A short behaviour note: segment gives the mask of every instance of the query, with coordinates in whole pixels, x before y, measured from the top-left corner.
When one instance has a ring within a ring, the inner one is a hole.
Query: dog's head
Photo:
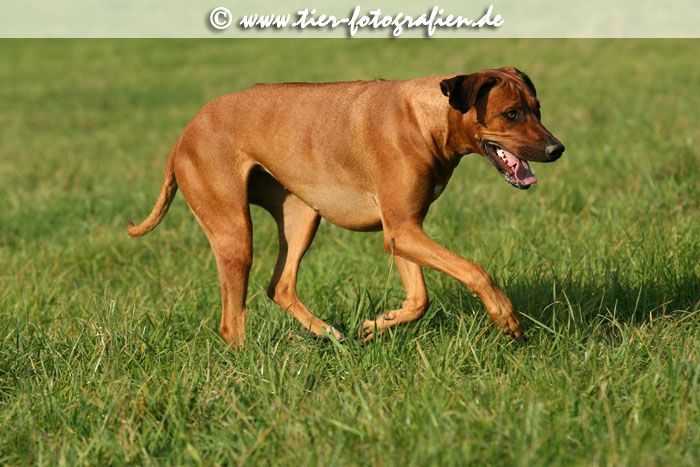
[[[540,107],[535,88],[529,77],[515,68],[502,68],[495,70],[487,70],[467,75],[461,75],[443,80],[440,84],[442,93],[449,98],[449,105],[462,113],[463,129],[470,131],[466,136],[476,151],[488,158],[508,182],[519,189],[527,189],[537,181],[527,161],[550,162],[557,160],[564,151],[564,146],[540,122]]]

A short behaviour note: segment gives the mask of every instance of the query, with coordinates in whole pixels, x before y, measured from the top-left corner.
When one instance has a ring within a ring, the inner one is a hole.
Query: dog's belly
[[[377,231],[382,229],[382,225],[379,210],[373,196],[366,192],[357,191],[343,187],[338,187],[334,189],[327,189],[322,192],[308,192],[304,189],[292,190],[295,194],[324,218],[335,225],[347,229],[357,231]]]
[[[304,177],[294,177],[288,173],[284,173],[287,177],[281,177],[287,183],[282,183],[268,171],[261,167],[253,170],[249,177],[249,202],[271,209],[276,209],[288,193],[292,193],[328,221],[336,225],[350,230],[363,231],[376,231],[382,228],[380,215],[375,196],[364,187],[328,176],[323,180],[313,177],[314,172],[302,172]]]

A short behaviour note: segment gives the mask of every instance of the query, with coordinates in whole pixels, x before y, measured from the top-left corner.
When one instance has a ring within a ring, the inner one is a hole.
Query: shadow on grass
[[[507,291],[521,315],[521,319],[527,331],[534,328],[557,329],[559,333],[585,340],[593,335],[608,339],[619,338],[624,327],[640,328],[660,319],[669,320],[679,320],[688,314],[700,310],[700,278],[692,272],[684,276],[663,280],[656,278],[646,278],[634,281],[616,273],[593,279],[568,275],[556,278],[550,277],[526,281],[516,281],[508,285]]]
[[[620,336],[622,327],[640,328],[661,319],[675,321],[700,310],[700,278],[692,272],[685,276],[675,277],[672,281],[649,278],[635,282],[615,273],[594,280],[570,275],[559,277],[543,277],[532,280],[511,281],[504,289],[514,303],[528,335],[534,333],[537,328],[585,341],[593,335],[606,339],[614,339]],[[453,282],[429,289],[431,304],[424,318],[429,320],[428,326],[439,326],[449,332],[457,332],[460,324],[455,316],[462,313],[488,322],[488,315],[481,300],[464,286]],[[369,302],[365,299],[365,313],[379,313],[382,309],[381,292],[375,292]],[[394,289],[390,293],[394,297],[402,291]]]
[[[641,280],[630,279],[621,274],[613,273],[594,278],[571,274],[556,276],[548,274],[533,278],[515,278],[503,287],[515,305],[528,336],[535,334],[537,329],[558,334],[582,343],[593,336],[612,341],[622,336],[622,328],[641,328],[660,319],[676,321],[691,313],[700,311],[700,278],[692,271],[683,276],[676,276],[672,279],[648,278]],[[402,304],[404,290],[399,286],[393,286],[386,290],[376,283],[356,286],[349,301],[339,307],[333,290],[327,289],[323,305],[318,308],[319,316],[331,323],[349,339],[354,340],[362,320],[379,315]],[[417,323],[422,329],[441,329],[451,334],[458,334],[461,316],[482,321],[484,326],[489,326],[490,320],[481,299],[456,281],[428,280],[428,291],[431,303],[424,317]]]

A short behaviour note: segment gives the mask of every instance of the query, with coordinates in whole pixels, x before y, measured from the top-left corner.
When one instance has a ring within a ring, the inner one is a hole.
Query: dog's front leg
[[[517,339],[523,337],[523,330],[511,301],[484,270],[481,266],[465,259],[443,247],[432,240],[425,234],[417,221],[405,221],[395,227],[390,223],[385,223],[384,230],[384,247],[386,251],[421,265],[447,274],[463,283],[478,295],[484,303],[493,321],[510,337]]]
[[[366,342],[371,340],[376,336],[397,325],[415,321],[422,317],[429,304],[427,292],[421,266],[415,263],[406,260],[399,256],[394,256],[394,261],[406,292],[406,297],[401,308],[384,313],[371,320],[365,320],[359,331],[359,337]]]

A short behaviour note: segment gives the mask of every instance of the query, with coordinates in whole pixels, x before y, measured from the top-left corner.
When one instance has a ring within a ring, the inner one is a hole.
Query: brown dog
[[[296,83],[260,85],[213,100],[191,119],[170,153],[159,197],[149,217],[139,225],[128,224],[128,234],[140,237],[154,228],[164,217],[178,186],[207,236],[216,258],[221,284],[223,308],[220,332],[226,341],[242,346],[245,339],[245,301],[252,255],[252,236],[249,202],[268,210],[278,223],[280,252],[267,294],[315,335],[331,334],[341,339],[339,332],[313,315],[297,296],[296,284],[298,265],[314,237],[321,217],[340,227],[360,231],[384,231],[384,250],[393,256],[407,295],[401,308],[364,322],[360,334],[366,341],[397,324],[419,320],[429,303],[421,267],[429,267],[458,279],[480,296],[493,320],[512,338],[520,338],[524,332],[510,300],[479,265],[464,259],[432,241],[422,230],[422,222],[432,202],[440,195],[463,155],[476,152],[487,157],[510,184],[524,190],[537,181],[526,161],[551,162],[560,157],[565,148],[541,123],[535,88],[528,77],[512,67],[457,76],[451,75],[401,81],[382,80],[317,84]]]

